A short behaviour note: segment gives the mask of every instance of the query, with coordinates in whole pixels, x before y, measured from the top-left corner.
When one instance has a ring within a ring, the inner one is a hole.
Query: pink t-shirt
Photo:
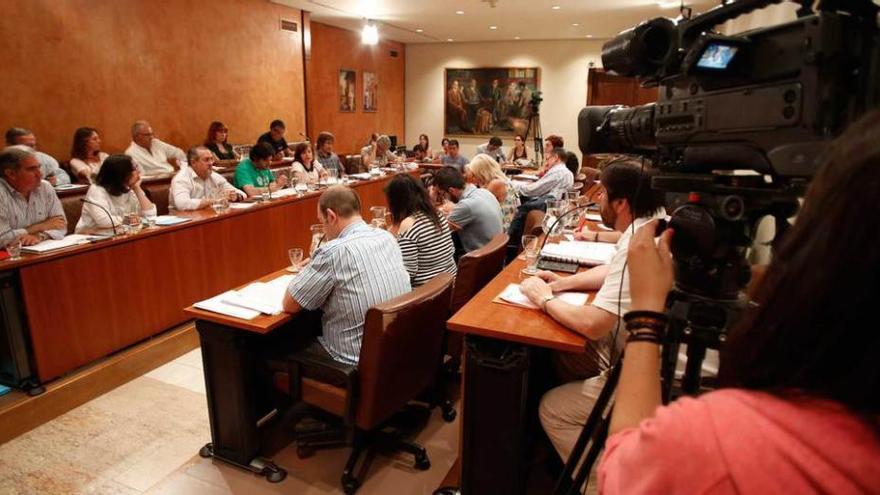
[[[694,398],[683,398],[657,410],[654,417],[610,437],[598,473],[600,493],[661,493],[714,494],[830,493],[839,494],[880,493],[880,440],[876,431],[835,402],[804,397],[784,399],[767,393],[730,389],[725,389]]]

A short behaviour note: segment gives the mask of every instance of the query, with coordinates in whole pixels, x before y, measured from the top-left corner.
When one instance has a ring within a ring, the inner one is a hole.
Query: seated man
[[[335,137],[331,132],[323,131],[317,136],[316,147],[317,161],[320,162],[325,170],[337,170],[337,177],[344,177],[346,172],[337,154],[332,150],[335,143]]]
[[[273,173],[270,169],[271,160],[274,155],[273,147],[267,143],[263,142],[252,147],[249,153],[249,158],[242,160],[236,168],[234,176],[234,183],[236,187],[244,191],[248,197],[256,197],[261,196],[263,192],[274,192],[287,185],[287,176],[281,174],[276,181]]]
[[[257,143],[268,143],[273,149],[273,158],[278,161],[284,157],[293,156],[293,152],[290,148],[284,137],[286,131],[286,127],[283,121],[279,120],[273,120],[270,124],[270,130],[259,137]]]
[[[41,169],[35,153],[31,148],[21,145],[4,148],[0,155],[0,247],[15,239],[20,239],[22,244],[26,246],[34,245],[46,239],[60,239],[65,236],[67,223],[61,203],[51,185],[42,179]]]
[[[171,181],[169,193],[169,205],[174,206],[178,210],[195,210],[210,207],[214,198],[223,195],[230,201],[235,201],[246,198],[246,193],[236,189],[221,175],[213,171],[212,166],[214,162],[213,154],[207,147],[197,146],[188,150],[187,157],[189,166],[179,171]]]
[[[434,176],[434,190],[447,194],[452,204],[442,208],[447,215],[450,228],[456,232],[461,245],[460,251],[468,252],[478,249],[486,244],[496,235],[502,232],[502,211],[497,199],[491,192],[466,182],[464,176],[456,169],[452,167],[443,167]]]
[[[37,159],[40,165],[42,175],[44,179],[54,186],[70,184],[71,180],[67,172],[62,169],[56,159],[49,155],[37,150],[37,141],[35,136],[32,131],[22,128],[18,128],[14,127],[7,130],[5,137],[7,145],[24,145],[29,147],[35,151]]]
[[[539,176],[543,176],[547,171],[548,167],[546,162],[553,151],[555,149],[564,147],[564,140],[561,136],[555,135],[551,135],[544,138],[543,151],[543,158],[544,162],[539,169],[538,174]]]
[[[578,436],[605,382],[605,371],[610,368],[612,356],[619,356],[626,339],[626,331],[618,327],[619,318],[630,309],[629,277],[625,270],[627,250],[633,231],[663,213],[661,195],[651,189],[649,174],[641,175],[641,168],[636,160],[613,163],[603,170],[601,180],[605,191],[600,197],[600,210],[603,224],[623,233],[611,262],[568,277],[561,277],[551,272],[541,272],[521,284],[522,293],[558,322],[588,338],[586,354],[557,353],[555,357],[557,368],[562,376],[573,381],[587,378],[586,382],[574,381],[551,390],[543,397],[540,409],[540,421],[563,461],[567,459]],[[554,294],[568,290],[597,290],[598,292],[591,304],[582,306],[572,305],[557,298]]]
[[[464,172],[464,167],[469,161],[469,159],[459,153],[459,142],[455,139],[450,139],[448,142],[448,147],[446,153],[441,156],[440,163],[445,166],[450,166],[455,168],[462,173]]]
[[[180,168],[180,162],[186,159],[184,152],[179,148],[168,144],[154,137],[152,128],[148,121],[140,120],[134,123],[131,128],[132,142],[125,151],[126,155],[131,156],[135,164],[139,167],[142,178],[171,173]]]
[[[538,181],[530,182],[517,180],[512,182],[517,191],[524,199],[523,204],[530,199],[540,198],[551,199],[560,199],[564,197],[564,193],[574,185],[574,176],[565,164],[569,153],[563,148],[554,148],[547,157],[545,163],[546,172]]]
[[[502,147],[502,140],[496,136],[492,136],[488,142],[478,146],[476,149],[476,154],[484,154],[488,155],[494,159],[500,164],[505,163],[506,161],[506,156]]]
[[[384,167],[391,163],[395,162],[397,158],[390,149],[391,145],[390,138],[386,135],[380,135],[375,141],[361,149],[362,164],[367,168],[374,167]]]
[[[325,240],[302,270],[290,283],[283,300],[284,311],[295,314],[302,309],[323,311],[321,325],[324,333],[318,340],[320,346],[311,345],[311,350],[328,355],[341,363],[358,364],[366,312],[371,306],[409,292],[411,288],[408,274],[403,264],[402,256],[393,236],[385,230],[372,228],[363,221],[360,215],[360,200],[353,190],[344,186],[333,186],[322,194],[318,203],[318,217],[325,230]]]

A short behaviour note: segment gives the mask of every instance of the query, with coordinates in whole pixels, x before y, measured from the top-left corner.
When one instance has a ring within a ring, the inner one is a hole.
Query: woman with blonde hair
[[[502,210],[502,222],[504,231],[506,232],[520,205],[520,199],[510,179],[505,175],[497,161],[488,155],[484,154],[477,154],[465,168],[468,181],[491,192],[497,198]]]

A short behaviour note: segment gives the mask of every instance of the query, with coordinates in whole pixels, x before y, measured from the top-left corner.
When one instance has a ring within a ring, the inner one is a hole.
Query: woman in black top
[[[226,165],[237,162],[240,158],[231,145],[227,143],[228,129],[222,122],[214,121],[210,125],[204,145],[211,151],[219,162]]]

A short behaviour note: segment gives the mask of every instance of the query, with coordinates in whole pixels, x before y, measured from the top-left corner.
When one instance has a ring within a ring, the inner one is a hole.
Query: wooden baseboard
[[[20,392],[14,393],[0,402],[0,445],[63,414],[184,354],[199,346],[198,334],[191,322],[180,327],[170,330],[147,341],[120,352],[45,385],[46,391],[38,396],[30,397]]]

